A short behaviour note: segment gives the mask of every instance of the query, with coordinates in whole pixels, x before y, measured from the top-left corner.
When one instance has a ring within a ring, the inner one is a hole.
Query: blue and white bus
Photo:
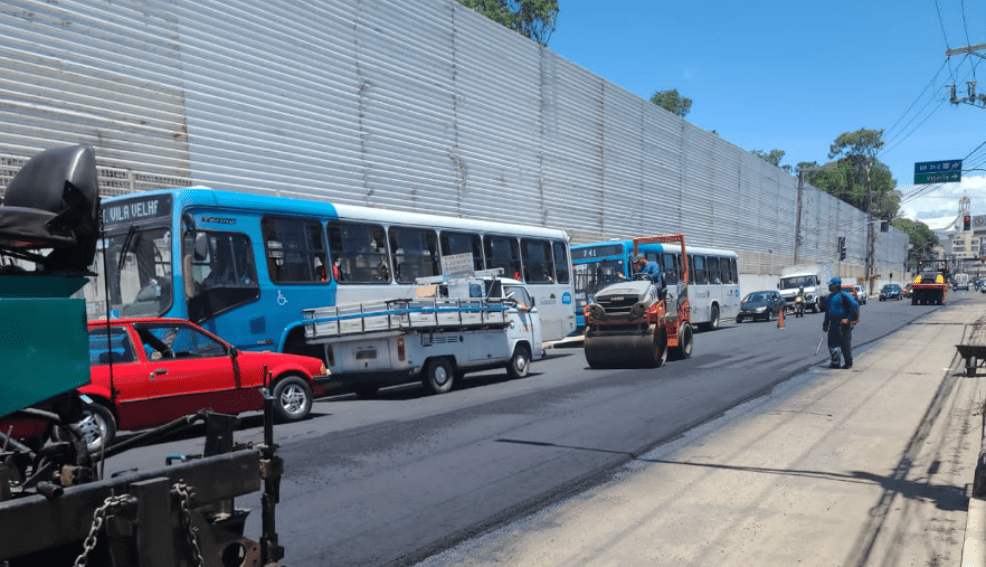
[[[94,271],[100,275],[85,289],[90,318],[105,316],[108,290],[110,316],[163,316],[190,319],[242,349],[307,352],[301,334],[287,336],[285,327],[301,319],[301,309],[413,295],[415,278],[441,274],[441,256],[470,253],[477,269],[503,268],[505,275],[526,282],[542,320],[545,341],[560,339],[575,330],[569,239],[565,231],[266,196],[193,187],[148,192],[106,199],[101,203],[105,235],[99,247]]]
[[[686,246],[689,265],[688,299],[690,304],[691,321],[694,326],[709,330],[718,328],[723,318],[734,319],[739,312],[740,301],[737,264],[738,256],[734,251]],[[612,241],[573,246],[571,251],[575,280],[577,328],[584,328],[583,310],[599,289],[623,279],[630,277],[633,263],[633,240],[616,240]],[[681,272],[681,250],[678,244],[655,244],[639,245],[639,252],[660,266],[670,296],[674,294]]]

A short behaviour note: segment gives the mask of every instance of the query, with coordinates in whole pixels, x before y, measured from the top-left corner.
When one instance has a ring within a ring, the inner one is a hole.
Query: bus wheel
[[[279,419],[286,422],[297,421],[307,417],[312,407],[313,397],[311,390],[307,383],[297,376],[288,376],[278,381],[273,391],[273,396],[275,400],[275,411]]]
[[[518,344],[515,348],[513,355],[507,365],[507,373],[509,377],[514,379],[519,378],[523,378],[528,375],[530,370],[531,356],[527,347],[522,344]]]
[[[711,307],[710,317],[710,321],[704,324],[703,325],[703,329],[708,331],[712,331],[717,330],[720,326],[720,314],[718,305],[714,304]]]
[[[454,382],[454,371],[451,364],[443,357],[438,357],[429,359],[423,372],[422,382],[424,386],[436,394],[441,394],[450,391]]]

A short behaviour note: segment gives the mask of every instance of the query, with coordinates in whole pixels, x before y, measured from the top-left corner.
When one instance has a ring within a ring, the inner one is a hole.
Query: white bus
[[[101,202],[105,233],[96,266],[99,277],[85,289],[92,318],[106,315],[105,289],[109,290],[108,310],[114,315],[188,318],[242,349],[308,352],[303,337],[288,333],[287,326],[300,320],[302,309],[412,295],[415,278],[441,274],[441,256],[471,253],[477,269],[503,268],[504,275],[527,283],[542,321],[545,342],[562,338],[575,330],[569,239],[565,231],[542,228],[215,190],[197,187],[154,191],[107,199]],[[106,271],[102,265],[102,249],[108,250]]]

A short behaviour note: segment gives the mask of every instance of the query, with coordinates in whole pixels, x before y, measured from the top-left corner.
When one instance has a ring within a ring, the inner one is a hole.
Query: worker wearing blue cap
[[[828,347],[831,355],[830,368],[836,368],[851,369],[853,364],[851,339],[853,326],[858,320],[859,306],[853,298],[842,290],[841,278],[835,277],[828,282],[829,293],[825,317],[822,330],[828,333]],[[840,367],[840,355],[844,362]]]

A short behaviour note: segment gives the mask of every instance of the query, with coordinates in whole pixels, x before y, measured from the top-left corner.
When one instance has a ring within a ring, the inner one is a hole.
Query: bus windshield
[[[149,316],[162,316],[172,306],[173,296],[171,250],[171,227],[142,227],[134,226],[124,232],[117,232],[98,242],[93,271],[99,275],[85,288],[84,293],[87,301],[89,318],[106,317],[106,292],[109,292],[109,309],[112,316],[130,317]]]
[[[577,264],[573,266],[575,273],[575,290],[577,294],[586,294],[586,296],[592,296],[600,289],[616,282],[626,279],[625,263],[623,259],[607,259],[598,261]]]

